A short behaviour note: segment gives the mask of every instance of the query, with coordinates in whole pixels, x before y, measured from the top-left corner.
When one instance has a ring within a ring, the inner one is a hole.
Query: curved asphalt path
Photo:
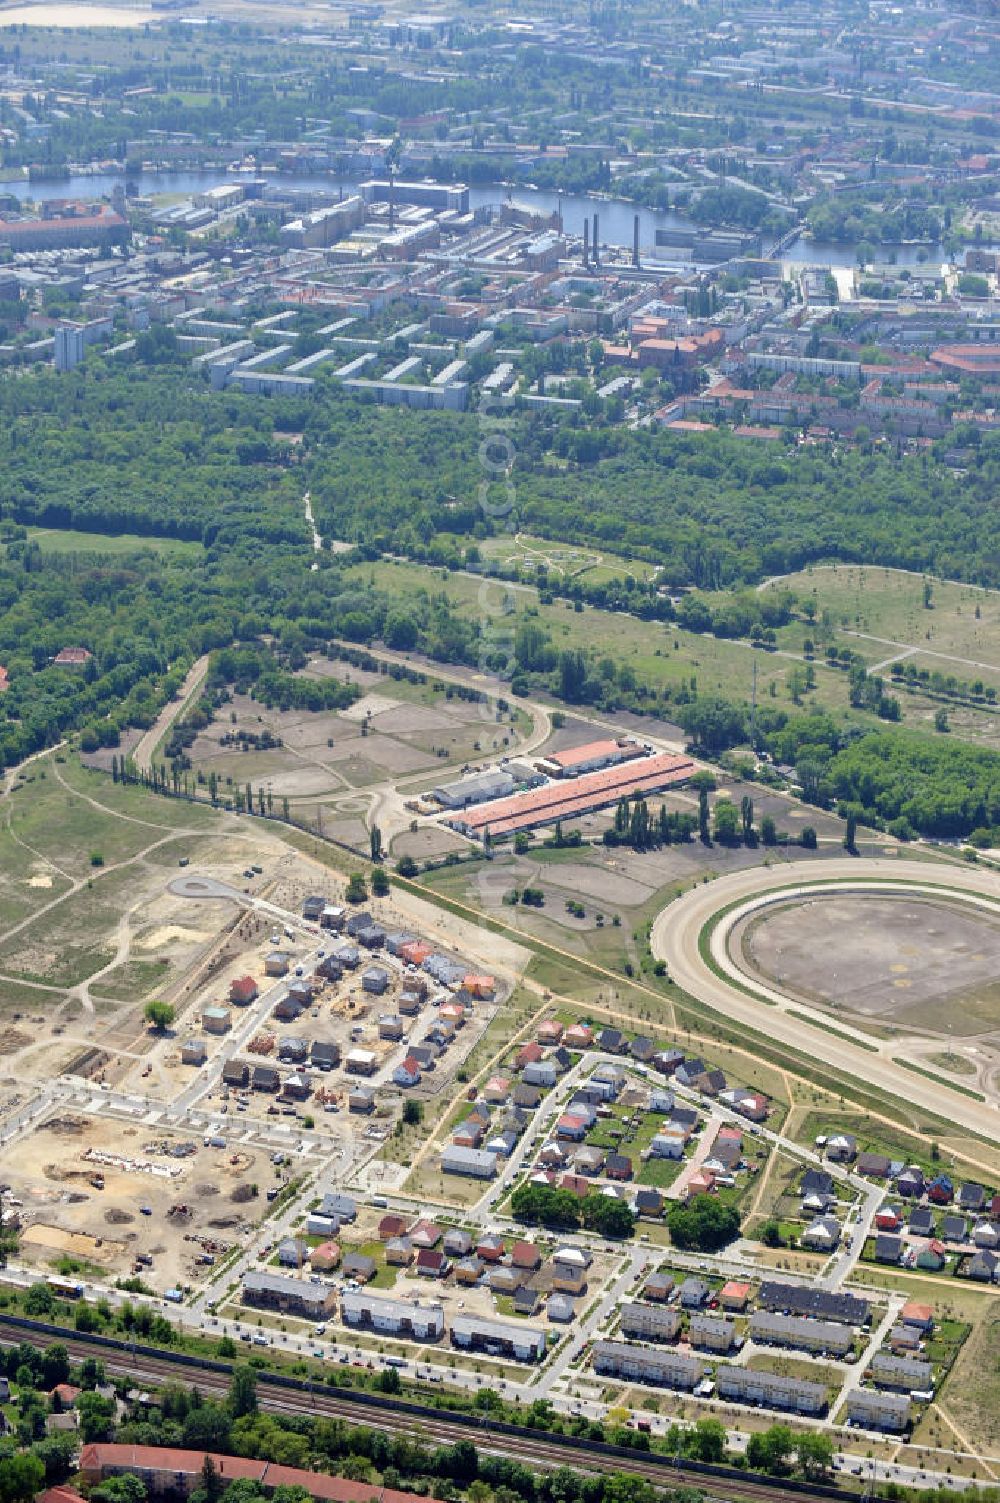
[[[651,930],[652,955],[665,961],[672,979],[697,1000],[764,1036],[995,1142],[1000,1143],[1000,1112],[996,1101],[979,1102],[908,1070],[887,1055],[852,1041],[868,1038],[862,1031],[837,1022],[838,1035],[832,1034],[826,1015],[775,989],[745,978],[740,986],[732,979],[742,974],[726,953],[728,931],[751,908],[766,905],[769,895],[809,898],[832,882],[831,892],[844,892],[852,879],[864,891],[872,891],[872,880],[913,895],[941,895],[941,888],[985,908],[1000,907],[1000,874],[974,867],[966,869],[896,858],[877,859],[843,857],[826,861],[790,863],[774,869],[751,869],[697,886],[659,913]],[[719,976],[700,953],[699,935],[720,909],[740,905],[712,930],[712,961],[729,975]],[[906,1042],[897,1039],[892,1046],[902,1054]],[[751,987],[760,997],[749,995],[744,987]],[[818,1022],[805,1021],[812,1011]]]

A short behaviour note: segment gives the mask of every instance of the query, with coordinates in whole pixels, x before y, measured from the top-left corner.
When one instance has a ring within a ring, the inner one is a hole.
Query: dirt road
[[[193,664],[186,677],[177,698],[165,705],[153,726],[145,733],[135,749],[133,758],[140,770],[146,771],[150,769],[157,745],[180,716],[200,689],[206,675],[209,659],[207,653]]]

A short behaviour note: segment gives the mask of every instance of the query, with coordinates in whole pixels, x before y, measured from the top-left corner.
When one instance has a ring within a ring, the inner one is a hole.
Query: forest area
[[[186,371],[168,366],[123,371],[98,367],[81,376],[38,375],[0,387],[0,655],[10,682],[0,702],[0,761],[6,767],[78,730],[88,746],[117,746],[125,729],[148,727],[198,655],[214,651],[216,693],[236,682],[265,701],[310,702],[293,675],[337,640],[366,646],[376,641],[450,663],[490,663],[495,656],[478,620],[433,583],[414,591],[373,584],[356,562],[389,553],[448,568],[496,569],[479,551],[494,526],[479,508],[479,428],[470,415],[386,411],[322,388],[318,400],[253,403],[209,390]],[[986,582],[1000,578],[1000,555],[988,519],[1000,473],[1000,445],[983,440],[960,482],[932,453],[898,463],[872,455],[811,452],[763,456],[721,433],[693,440],[655,433],[600,432],[603,454],[592,462],[555,462],[572,424],[515,419],[514,519],[554,539],[589,540],[659,567],[642,575],[586,581],[540,577],[540,598],[587,604],[767,646],[797,608],[793,595],[747,589],[763,575],[829,556],[932,569]],[[1000,757],[957,741],[877,725],[900,717],[895,697],[855,665],[860,720],[838,728],[829,717],[767,706],[759,718],[761,746],[796,769],[807,800],[847,808],[902,835],[966,836],[1000,827]],[[515,635],[512,694],[543,691],[568,704],[621,708],[678,719],[695,745],[714,757],[747,741],[746,706],[700,692],[695,681],[657,692],[610,650],[554,645],[545,631],[522,615]],[[321,553],[315,570],[301,502],[309,487],[321,533],[356,545],[350,554]],[[46,552],[28,528],[74,528],[74,550]],[[108,545],[124,531],[151,540],[125,552]],[[64,647],[85,648],[86,660],[71,666],[55,660]],[[154,544],[181,537],[202,545],[173,553]],[[688,589],[710,585],[725,592],[708,598]]]

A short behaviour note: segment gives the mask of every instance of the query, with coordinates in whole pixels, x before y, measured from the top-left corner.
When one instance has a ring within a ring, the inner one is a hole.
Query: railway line
[[[565,1466],[603,1472],[626,1471],[661,1488],[684,1483],[698,1487],[707,1498],[723,1503],[779,1503],[795,1496],[837,1499],[851,1496],[832,1486],[809,1486],[786,1478],[774,1483],[734,1473],[731,1477],[687,1460],[608,1446],[598,1449],[577,1437],[555,1435],[547,1439],[533,1431],[466,1414],[440,1415],[418,1404],[408,1407],[373,1394],[347,1395],[306,1379],[277,1378],[258,1372],[257,1395],[261,1408],[272,1413],[339,1418],[444,1446],[471,1439],[480,1450],[519,1461],[542,1470]],[[94,1340],[42,1323],[0,1318],[0,1346],[10,1346],[33,1340],[60,1340],[75,1363],[91,1357],[101,1361],[110,1375],[129,1378],[137,1388],[156,1387],[167,1382],[189,1383],[207,1396],[221,1397],[229,1390],[229,1365],[210,1359],[158,1356],[138,1346]]]

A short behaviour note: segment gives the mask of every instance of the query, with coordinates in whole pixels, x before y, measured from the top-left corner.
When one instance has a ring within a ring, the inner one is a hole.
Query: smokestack
[[[597,213],[593,214],[593,256],[595,268],[599,265],[599,217]]]
[[[394,229],[394,212],[395,206],[394,183],[394,175],[390,169],[389,180],[389,227],[390,231]]]
[[[584,269],[589,269],[589,218],[585,217],[583,232],[583,265]]]
[[[634,214],[633,237],[633,267],[638,270],[640,266],[640,252],[639,248],[640,226],[640,219],[638,214]]]

